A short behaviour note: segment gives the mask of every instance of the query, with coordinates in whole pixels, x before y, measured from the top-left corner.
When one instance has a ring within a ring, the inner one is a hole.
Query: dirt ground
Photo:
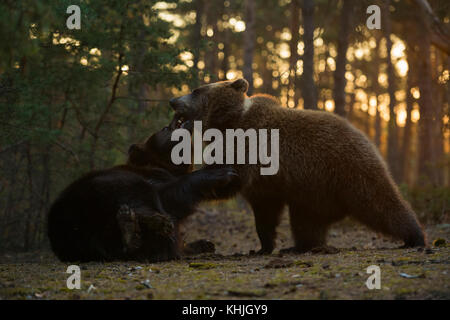
[[[62,264],[48,251],[0,255],[0,299],[450,299],[449,263],[450,249],[449,243],[424,249],[398,249],[400,244],[383,237],[358,224],[346,221],[335,226],[329,233],[328,244],[339,249],[302,254],[278,254],[278,249],[274,254],[266,256],[249,255],[249,250],[258,250],[259,246],[251,212],[244,209],[231,208],[227,204],[219,206],[203,206],[186,224],[186,242],[209,238],[216,246],[216,253],[189,257],[176,261],[160,263],[123,262],[109,263],[81,263],[81,289],[68,289],[65,282],[69,276],[66,272],[67,264]],[[450,223],[426,226],[430,244],[437,239],[448,241],[450,234]],[[365,284],[368,277],[366,270],[369,265],[378,265],[381,270],[381,289],[369,290]],[[277,249],[291,246],[288,217],[284,217],[278,231]]]

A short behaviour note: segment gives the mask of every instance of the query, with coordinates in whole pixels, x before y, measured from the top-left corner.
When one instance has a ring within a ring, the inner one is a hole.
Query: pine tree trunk
[[[447,105],[446,112],[445,114],[449,120],[450,118],[450,81],[446,81],[445,89],[446,93],[445,98]],[[447,177],[446,181],[446,185],[449,186],[450,184],[450,164],[448,160],[447,163],[446,168],[447,172],[446,177]],[[444,60],[444,69],[448,70],[450,67],[450,56],[446,56],[448,57]],[[447,134],[447,141],[444,140],[443,142],[448,144],[449,146],[450,144],[450,134]],[[444,129],[448,132],[449,130],[450,132],[450,124],[448,121]]]
[[[401,157],[402,169],[400,182],[409,183],[410,161],[410,146],[411,142],[412,126],[411,115],[414,101],[411,92],[411,90],[414,86],[412,67],[413,55],[408,53],[408,60],[410,64],[410,67],[408,71],[407,77],[406,100],[406,115],[405,124],[403,132],[401,151]]]
[[[220,77],[220,80],[227,80],[226,75],[229,69],[229,61],[228,61],[230,53],[229,43],[230,39],[230,31],[226,28],[223,32],[224,39],[223,43],[224,47],[223,48],[223,59],[221,62],[222,77]]]
[[[317,109],[317,94],[314,79],[314,17],[314,0],[303,0],[303,6],[302,11],[304,31],[304,45],[303,64],[303,87],[304,109]]]
[[[403,134],[401,148],[401,155],[400,155],[402,167],[401,177],[401,181],[408,184],[412,183],[414,176],[411,175],[413,167],[411,163],[412,154],[411,149],[412,128],[413,126],[411,117],[413,108],[414,100],[411,91],[413,87],[417,86],[417,70],[418,66],[417,62],[418,56],[416,50],[418,40],[416,33],[408,33],[406,36],[406,54],[409,66],[407,75],[406,98],[406,114],[405,125],[403,130]],[[410,27],[414,29],[414,26]]]
[[[436,184],[436,179],[434,167],[435,163],[434,136],[434,127],[436,123],[433,118],[433,105],[431,75],[430,52],[430,38],[419,25],[419,32],[423,33],[423,35],[418,42],[419,51],[418,55],[419,73],[418,83],[420,91],[419,109],[420,111],[418,145],[418,171],[419,183],[427,183]]]
[[[193,66],[198,78],[196,78],[193,84],[195,88],[200,84],[198,64],[200,60],[200,50],[199,45],[201,41],[202,37],[201,33],[202,23],[202,19],[204,11],[204,0],[195,0],[196,6],[196,20],[194,25],[193,36],[193,56],[194,54],[193,61]]]
[[[372,61],[373,61],[373,66],[375,69],[372,75],[372,90],[376,98],[376,106],[375,122],[374,127],[375,125],[374,141],[375,145],[380,149],[381,141],[381,117],[380,113],[378,109],[378,97],[380,92],[378,80],[379,72],[379,65],[380,57],[379,59],[380,41],[380,37],[376,35],[376,48],[373,50],[374,54]]]
[[[435,136],[434,141],[436,165],[435,167],[436,181],[437,185],[443,185],[443,164],[445,160],[444,145],[444,127],[443,120],[444,112],[443,108],[444,104],[444,86],[438,83],[439,72],[438,70],[441,63],[441,52],[434,47],[433,46],[434,54],[434,65],[432,69],[436,72],[432,75],[433,92],[434,90],[433,96],[435,99],[433,106],[434,115],[435,123]]]
[[[213,31],[212,37],[208,37],[208,45],[207,52],[205,55],[205,60],[206,70],[209,74],[211,78],[209,82],[216,82],[218,79],[217,70],[218,72],[218,29],[217,25],[218,17],[218,8],[213,8],[214,4],[211,0],[206,3],[205,12],[209,13],[206,16],[206,23],[208,28],[211,27]]]
[[[300,22],[300,17],[299,0],[292,0],[291,5],[291,25],[290,56],[290,68],[289,89],[294,91],[294,108],[296,108],[298,103],[297,86],[297,74],[296,76],[298,57],[299,30]]]
[[[334,73],[334,89],[333,94],[335,103],[335,107],[334,112],[339,115],[344,117],[346,116],[345,103],[345,98],[346,96],[345,91],[346,83],[345,72],[345,68],[347,61],[346,57],[348,46],[348,38],[351,25],[351,20],[352,16],[351,11],[353,5],[350,0],[343,0],[343,5],[341,11],[340,31],[339,31],[337,51],[336,65],[336,69]]]
[[[391,56],[392,42],[390,38],[391,32],[391,19],[389,10],[390,0],[384,0],[384,10],[383,14],[384,20],[384,33],[386,41],[387,53],[387,60],[388,90],[390,100],[389,107],[390,117],[388,125],[388,137],[387,160],[394,180],[398,182],[400,178],[400,172],[398,154],[398,132],[395,109],[396,102],[395,93],[395,85],[396,81]]]
[[[250,96],[253,92],[253,66],[252,68],[255,42],[255,0],[245,0],[245,11],[246,9],[245,19],[246,27],[244,35],[244,65],[243,70],[244,78],[248,81],[249,85],[247,94]]]
[[[381,145],[381,116],[377,105],[377,108],[375,118],[375,135],[374,140],[375,144],[378,148],[380,151]]]

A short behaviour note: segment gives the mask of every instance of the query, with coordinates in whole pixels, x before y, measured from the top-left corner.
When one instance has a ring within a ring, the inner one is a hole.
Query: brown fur
[[[404,241],[406,247],[425,245],[425,236],[410,206],[402,197],[390,174],[386,165],[376,149],[366,136],[344,119],[328,112],[305,110],[295,110],[280,107],[276,99],[267,95],[256,95],[248,98],[246,94],[248,83],[241,79],[233,82],[227,81],[201,87],[189,95],[171,100],[171,105],[176,111],[177,117],[182,116],[191,120],[203,120],[203,129],[216,128],[223,130],[229,128],[279,129],[279,157],[280,169],[276,175],[268,176],[260,175],[259,165],[235,165],[242,182],[242,194],[250,203],[254,212],[257,231],[262,246],[261,253],[270,253],[274,248],[275,232],[283,207],[288,204],[292,232],[295,242],[295,250],[301,252],[324,245],[328,227],[333,223],[347,216],[352,217],[375,230]],[[251,105],[247,110],[243,109],[245,99],[250,99]]]

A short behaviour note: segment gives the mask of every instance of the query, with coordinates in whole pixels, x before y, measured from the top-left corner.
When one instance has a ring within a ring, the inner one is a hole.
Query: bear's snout
[[[182,101],[181,97],[176,97],[178,98],[174,98],[170,99],[169,103],[173,110],[176,111],[180,110],[181,108],[185,107],[185,103]]]
[[[133,144],[129,147],[128,151],[128,155],[130,155],[137,152],[139,148],[136,144]]]

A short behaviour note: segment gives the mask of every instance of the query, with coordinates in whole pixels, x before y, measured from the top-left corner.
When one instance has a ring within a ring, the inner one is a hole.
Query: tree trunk
[[[255,43],[255,0],[245,0],[245,19],[246,27],[244,35],[244,65],[243,70],[244,78],[248,81],[249,85],[247,94],[250,96],[253,92],[253,58]]]
[[[419,7],[422,12],[419,17],[422,21],[423,27],[428,29],[427,35],[431,40],[434,46],[435,46],[444,52],[448,55],[450,55],[450,33],[445,24],[441,22],[438,18],[434,13],[428,1],[424,0],[414,0],[414,3]]]
[[[446,113],[447,118],[450,119],[450,81],[447,81],[444,88],[446,92],[445,99],[447,104]],[[446,177],[447,177],[446,182],[446,186],[450,185],[450,164],[448,160],[447,161],[446,168],[447,172]],[[448,57],[444,60],[444,69],[448,70],[450,67],[450,56],[446,56]],[[444,128],[444,130],[448,133],[450,130],[450,122],[447,122]],[[450,134],[447,134],[447,138],[446,141],[444,140],[447,145],[450,145]]]
[[[227,80],[226,75],[229,69],[229,62],[228,60],[230,53],[229,43],[230,39],[230,30],[226,29],[224,29],[223,34],[224,38],[223,45],[223,59],[221,62],[222,77],[220,77],[220,80]]]
[[[207,54],[205,54],[205,60],[206,70],[210,76],[210,82],[216,82],[218,79],[217,70],[218,72],[218,27],[217,25],[219,8],[213,8],[214,4],[211,0],[206,5],[205,12],[209,12],[206,17],[207,28],[212,27],[213,33],[212,37],[208,37],[208,45]]]
[[[347,117],[348,121],[352,122],[353,121],[354,111],[354,105],[356,100],[356,96],[355,93],[350,93],[349,111],[347,115]]]
[[[439,66],[443,64],[441,64],[441,53],[436,47],[432,47],[434,54],[434,64],[431,69],[435,71],[432,76],[433,92],[433,97],[435,98],[433,106],[435,126],[434,124],[434,138],[435,158],[436,164],[435,168],[436,182],[438,185],[442,185],[444,181],[443,176],[443,163],[445,162],[444,141],[444,125],[443,120],[444,112],[443,107],[445,103],[444,98],[445,88],[443,84],[439,84]]]
[[[40,248],[45,238],[45,214],[48,212],[50,204],[50,190],[51,182],[50,161],[51,147],[50,145],[45,148],[44,154],[42,156],[42,182],[40,190],[41,194],[40,205],[39,211],[38,211],[36,216],[35,231],[35,238],[34,242],[37,248]]]
[[[198,63],[200,60],[200,50],[199,45],[201,42],[202,37],[201,32],[202,24],[202,20],[204,8],[204,0],[195,0],[196,4],[196,20],[194,25],[193,36],[193,56],[194,69],[196,72],[196,78],[193,83],[194,87],[198,87],[200,82],[199,75]]]
[[[307,109],[317,109],[317,94],[314,79],[314,17],[314,0],[303,0],[303,6],[302,11],[304,30],[304,40],[303,69],[303,86],[304,108]]]
[[[374,140],[375,144],[378,148],[380,151],[381,145],[381,117],[380,113],[378,109],[378,102],[377,104],[377,108],[375,118],[375,133]]]
[[[412,129],[411,113],[413,108],[413,104],[414,100],[411,93],[411,90],[414,86],[412,66],[413,60],[414,58],[412,53],[408,49],[408,55],[407,57],[410,65],[407,76],[406,101],[406,115],[405,124],[403,132],[401,151],[401,160],[402,168],[400,180],[402,182],[407,183],[409,182],[410,162],[410,149]]]
[[[398,182],[400,177],[400,172],[398,154],[398,132],[395,109],[396,102],[395,93],[395,85],[396,81],[391,56],[392,42],[390,38],[391,32],[391,20],[389,8],[390,4],[390,0],[384,0],[384,10],[383,14],[384,20],[384,33],[386,41],[387,53],[387,60],[388,90],[390,100],[389,107],[390,117],[388,125],[388,137],[387,160],[394,180]]]
[[[419,30],[422,34],[418,43],[419,50],[418,54],[419,74],[418,83],[420,91],[419,109],[420,111],[418,145],[418,171],[419,183],[427,183],[436,184],[436,179],[434,167],[435,163],[434,136],[434,127],[436,123],[433,118],[433,107],[431,75],[430,54],[430,39],[425,31],[423,31],[422,26],[419,26]]]
[[[346,55],[348,47],[348,38],[351,26],[352,10],[353,5],[350,0],[343,0],[343,5],[341,11],[340,31],[339,33],[338,40],[336,64],[336,68],[334,74],[334,87],[333,96],[334,94],[335,107],[334,112],[339,115],[344,117],[346,116],[345,103],[346,94],[345,93],[346,82],[345,73],[345,68],[347,61]]]
[[[26,150],[27,166],[26,166],[29,197],[29,206],[26,211],[25,225],[24,236],[23,249],[26,251],[30,250],[32,246],[33,233],[32,232],[33,218],[32,214],[37,206],[35,200],[34,188],[33,183],[33,171],[31,153],[31,145],[27,142]]]
[[[298,103],[297,86],[297,74],[296,76],[298,57],[299,30],[300,22],[300,15],[299,0],[292,0],[291,5],[291,25],[290,56],[290,68],[289,89],[294,91],[294,108],[296,108]]]
[[[376,98],[376,104],[375,125],[374,142],[376,146],[380,149],[381,141],[381,117],[380,113],[378,109],[378,98],[380,91],[378,82],[380,58],[379,59],[380,42],[380,38],[377,32],[376,36],[376,47],[373,51],[374,55],[372,59],[374,69],[372,72],[372,90]]]
[[[365,113],[364,111],[364,120],[365,132],[368,138],[370,139],[374,138],[372,137],[371,128],[372,128],[371,123],[372,122],[371,119],[372,118],[368,111],[368,109]]]

